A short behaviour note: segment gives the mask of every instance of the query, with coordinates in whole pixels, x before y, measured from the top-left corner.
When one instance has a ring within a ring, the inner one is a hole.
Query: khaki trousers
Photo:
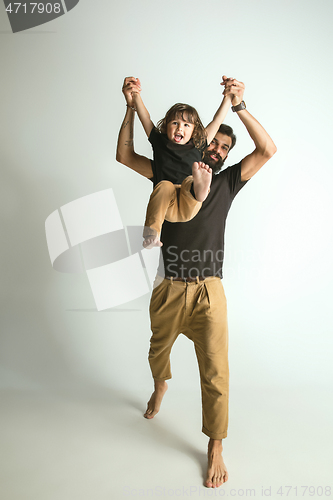
[[[155,187],[152,193],[148,204],[144,231],[143,236],[147,237],[151,235],[155,236],[160,234],[162,225],[165,220],[172,222],[185,222],[191,220],[200,210],[202,203],[197,201],[190,192],[193,180],[191,175],[184,179],[181,185],[174,184],[169,181],[160,181]]]
[[[149,361],[153,377],[157,380],[166,380],[171,378],[170,359],[170,354],[173,344],[181,332],[194,342],[195,350],[198,362],[201,383],[203,424],[202,431],[212,439],[221,439],[227,437],[228,417],[228,393],[229,381],[228,358],[228,333],[226,300],[221,280],[217,277],[209,277],[202,281],[188,283],[166,279],[153,290],[150,307],[151,325],[152,333],[149,355]]]

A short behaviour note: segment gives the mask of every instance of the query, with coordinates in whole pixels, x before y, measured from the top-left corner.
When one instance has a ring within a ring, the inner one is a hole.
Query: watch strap
[[[231,108],[233,112],[237,112],[242,110],[245,109],[246,109],[246,105],[244,101],[241,102],[241,103],[236,106],[232,106]]]

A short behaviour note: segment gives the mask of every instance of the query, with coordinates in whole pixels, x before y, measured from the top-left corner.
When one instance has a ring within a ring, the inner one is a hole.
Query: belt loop
[[[173,277],[171,275],[170,279],[172,285],[173,283]]]
[[[199,284],[199,278],[200,277],[196,276],[196,284]]]

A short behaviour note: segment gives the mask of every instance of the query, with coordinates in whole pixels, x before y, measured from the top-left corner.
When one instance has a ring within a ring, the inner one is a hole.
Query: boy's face
[[[173,120],[167,123],[167,136],[169,140],[175,143],[183,145],[190,141],[194,128],[194,124],[181,118],[176,116]],[[186,118],[186,116],[183,117]]]

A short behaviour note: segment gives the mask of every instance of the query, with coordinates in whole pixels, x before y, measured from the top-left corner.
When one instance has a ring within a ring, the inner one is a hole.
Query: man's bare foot
[[[155,380],[155,385],[154,389],[155,389],[151,396],[151,397],[147,405],[147,409],[144,415],[144,417],[148,419],[152,419],[159,411],[163,397],[168,387],[166,381],[159,381]]]
[[[208,461],[207,478],[205,482],[205,486],[209,488],[216,488],[220,486],[228,480],[228,473],[222,457],[222,440],[209,439],[208,448]]]
[[[147,249],[150,249],[154,247],[159,247],[163,246],[163,244],[160,240],[158,236],[148,236],[147,238],[146,236],[143,242],[143,247]]]
[[[212,177],[212,170],[209,166],[202,162],[194,162],[192,167],[193,183],[193,187],[195,195],[197,201],[202,202],[207,198],[210,188]]]

